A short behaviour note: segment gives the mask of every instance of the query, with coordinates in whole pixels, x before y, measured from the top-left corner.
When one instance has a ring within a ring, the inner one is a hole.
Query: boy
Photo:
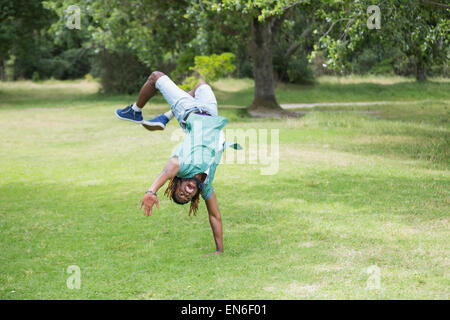
[[[169,184],[165,192],[175,203],[180,204],[190,203],[189,215],[197,212],[200,193],[205,201],[216,246],[216,251],[210,254],[219,254],[223,252],[222,222],[212,182],[223,151],[228,145],[240,150],[239,144],[226,144],[222,129],[228,121],[226,118],[218,116],[217,101],[211,88],[206,82],[201,81],[188,93],[179,88],[168,76],[161,72],[155,70],[150,76],[141,89],[136,103],[125,108],[116,110],[116,115],[121,119],[141,124],[150,131],[163,130],[168,122],[175,117],[187,134],[160,174],[155,180],[143,197],[140,208],[144,207],[144,215],[151,216],[153,204],[159,209],[157,194],[158,190],[169,180]],[[160,91],[171,107],[171,110],[152,119],[144,121],[142,115],[142,109],[148,100],[156,94],[156,90]]]

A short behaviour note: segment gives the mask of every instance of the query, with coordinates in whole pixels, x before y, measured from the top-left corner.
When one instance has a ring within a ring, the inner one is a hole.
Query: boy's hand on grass
[[[141,204],[139,208],[140,210],[144,205],[144,215],[147,216],[151,216],[152,212],[152,208],[155,203],[158,210],[159,208],[159,203],[156,195],[155,195],[151,193],[146,193],[143,198]]]

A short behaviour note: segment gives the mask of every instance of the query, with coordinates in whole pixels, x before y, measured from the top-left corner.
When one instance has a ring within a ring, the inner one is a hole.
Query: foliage
[[[38,82],[40,80],[40,76],[38,72],[36,71],[34,71],[31,78],[33,82]]]
[[[0,64],[9,59],[12,54],[15,58],[11,80],[24,77],[31,78],[40,60],[39,52],[41,47],[44,30],[49,27],[55,17],[53,13],[43,7],[41,1],[37,0],[32,0],[28,1],[22,0],[2,0],[0,3]]]
[[[161,0],[97,0],[99,1],[84,2],[79,4],[83,16],[81,25],[81,29],[88,37],[89,42],[101,50],[105,48],[110,52],[127,50],[148,67],[158,67],[167,52],[174,54],[181,51],[185,45],[196,34],[192,31],[193,23],[185,17],[184,13],[188,5],[189,1]],[[62,30],[67,17],[66,8],[74,2],[70,0],[55,1],[45,1],[46,5],[57,13],[60,18],[53,29]]]
[[[368,30],[367,23],[369,15],[366,8],[375,1],[299,0],[194,0],[98,0],[77,3],[81,10],[81,30],[70,30],[65,26],[69,17],[68,6],[75,4],[70,0],[26,1],[1,0],[0,5],[0,66],[12,55],[16,57],[14,68],[15,78],[31,78],[34,71],[38,72],[41,78],[74,79],[92,71],[94,76],[109,74],[102,71],[101,52],[120,53],[126,52],[145,67],[145,74],[157,69],[170,74],[178,82],[190,76],[197,56],[209,56],[226,52],[234,53],[235,76],[253,77],[255,60],[252,50],[254,43],[251,34],[252,24],[256,22],[272,24],[273,68],[277,80],[285,82],[308,83],[314,78],[313,68],[320,73],[322,64],[339,74],[360,73],[392,73],[404,75],[413,74],[422,79],[428,74],[432,75],[448,73],[448,61],[450,57],[448,9],[427,5],[425,1],[416,0],[410,1],[386,0],[378,2],[382,15],[381,30]],[[136,70],[135,79],[141,79],[141,71],[136,68],[130,68]],[[317,64],[324,54],[327,60]]]
[[[219,12],[223,10],[234,12],[237,12],[242,15],[248,18],[256,18],[260,21],[263,21],[268,18],[275,16],[279,16],[283,14],[289,8],[297,4],[302,3],[309,3],[310,1],[306,0],[302,1],[296,0],[227,0],[219,1],[211,1],[212,4],[211,9]]]
[[[188,91],[192,90],[199,80],[197,76],[192,75],[187,77],[183,80],[183,82],[178,86],[183,90]]]
[[[208,56],[196,56],[194,59],[194,66],[189,69],[194,72],[193,75],[186,77],[183,82],[181,88],[185,90],[191,90],[195,85],[198,82],[199,78],[204,80],[207,82],[211,82],[232,74],[236,68],[234,64],[235,55],[231,53],[223,53],[219,55],[215,54]]]
[[[176,67],[171,74],[171,77],[176,81],[180,81],[186,78],[190,75],[193,65],[194,67],[196,52],[197,52],[196,47],[192,45],[188,45],[179,55],[176,63]]]
[[[99,55],[100,63],[97,67],[112,66],[109,61],[101,62],[105,55],[100,53],[106,51],[112,55],[116,52],[119,56],[125,54],[130,58],[134,67],[138,61],[142,68],[131,67],[124,77],[134,79],[130,82],[117,79],[111,84],[112,79],[102,79],[102,83],[110,83],[104,89],[105,93],[110,90],[116,91],[130,92],[130,85],[136,85],[136,80],[142,79],[142,74],[149,74],[152,70],[158,70],[168,73],[172,72],[180,54],[195,35],[193,31],[194,25],[193,20],[188,20],[185,14],[189,1],[161,0],[146,0],[142,1],[134,0],[99,0],[79,3],[82,15],[80,32],[84,37],[83,46],[94,48]],[[44,2],[46,6],[58,14],[59,20],[53,25],[51,30],[56,37],[62,39],[67,31],[64,25],[68,18],[66,8],[74,2],[70,0],[51,0]],[[98,71],[101,76],[113,75],[117,70]],[[183,73],[185,68],[181,68],[176,72]],[[124,85],[123,89],[118,88],[119,83]],[[134,90],[138,89],[143,83],[139,83]],[[128,63],[116,61],[120,63]]]
[[[378,4],[381,12],[381,29],[368,29],[367,22],[371,15],[366,9],[374,2],[369,0],[355,1],[323,1],[323,5],[317,10],[316,15],[327,23],[317,31],[322,34],[319,44],[315,46],[315,50],[325,50],[328,55],[327,65],[332,68],[344,73],[349,71],[349,56],[355,53],[362,52],[368,47],[398,48],[409,64],[413,65],[414,74],[419,81],[425,79],[427,70],[434,64],[443,63],[450,58],[450,49],[448,34],[450,24],[449,19],[449,9],[433,6],[423,1],[418,0],[408,1],[386,0]]]
[[[314,82],[314,76],[312,71],[308,63],[308,59],[307,59],[306,55],[294,55],[290,60],[287,67],[287,72],[286,70],[288,76],[289,82],[293,83],[302,84],[310,84]]]
[[[33,42],[34,48],[39,44],[34,42],[36,39],[32,36],[44,28],[49,26],[53,17],[53,13],[44,8],[40,0],[0,0],[0,60],[7,60],[14,48],[21,47],[27,43]]]
[[[0,38],[4,36],[9,37],[0,41],[1,53],[0,60],[5,59],[11,55],[15,57],[11,79],[29,78],[37,79],[37,73],[41,80],[53,77],[59,79],[69,79],[81,77],[90,70],[90,63],[91,51],[80,47],[84,40],[80,35],[82,34],[75,31],[69,31],[66,27],[57,37],[52,33],[47,32],[52,23],[56,21],[57,17],[51,10],[46,9],[40,1],[11,1],[3,0],[1,4],[2,18]]]
[[[65,79],[73,79],[82,78],[85,74],[90,72],[92,61],[94,57],[91,51],[87,51],[82,48],[64,49],[57,54],[60,48],[50,46],[48,51],[44,52],[41,52],[41,58],[36,68],[45,80],[46,78]]]
[[[103,50],[99,56],[101,71],[100,75],[103,93],[136,93],[149,76],[149,73],[145,65],[134,56],[127,51],[115,52],[110,52],[107,50]]]
[[[295,83],[311,83],[314,78],[313,70],[309,64],[308,57],[312,50],[316,37],[311,33],[318,23],[313,15],[314,11],[311,5],[303,4],[305,5],[299,5],[293,8],[290,14],[286,16],[278,35],[274,38],[273,61],[273,65],[276,77],[279,81]]]
[[[212,81],[217,80],[222,77],[229,75],[236,69],[235,65],[233,64],[235,59],[235,55],[231,53],[222,53],[221,55],[213,54],[209,56],[199,56],[195,57],[195,65],[193,68],[200,77],[204,79],[208,82]]]

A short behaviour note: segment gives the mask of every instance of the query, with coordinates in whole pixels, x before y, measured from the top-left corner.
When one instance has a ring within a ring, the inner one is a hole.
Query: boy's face
[[[176,197],[182,202],[185,203],[189,202],[193,197],[197,194],[198,190],[197,182],[193,179],[187,179],[183,178],[180,183],[179,183],[175,192]]]

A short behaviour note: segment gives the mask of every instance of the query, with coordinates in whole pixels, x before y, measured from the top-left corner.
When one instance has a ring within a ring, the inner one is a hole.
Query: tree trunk
[[[419,57],[417,62],[416,63],[416,80],[419,81],[425,81],[427,80],[426,73],[425,63],[422,61],[420,57]]]
[[[2,58],[0,61],[0,81],[6,81],[6,76],[4,75],[6,75],[4,66],[5,64],[4,65],[4,61]]]
[[[255,86],[254,93],[254,99],[250,108],[261,110],[267,109],[274,110],[282,110],[277,101],[276,100],[275,93],[272,54],[272,19],[268,19],[263,22],[258,21],[255,17],[252,22],[252,42],[250,46],[250,52],[253,62],[253,69]]]

